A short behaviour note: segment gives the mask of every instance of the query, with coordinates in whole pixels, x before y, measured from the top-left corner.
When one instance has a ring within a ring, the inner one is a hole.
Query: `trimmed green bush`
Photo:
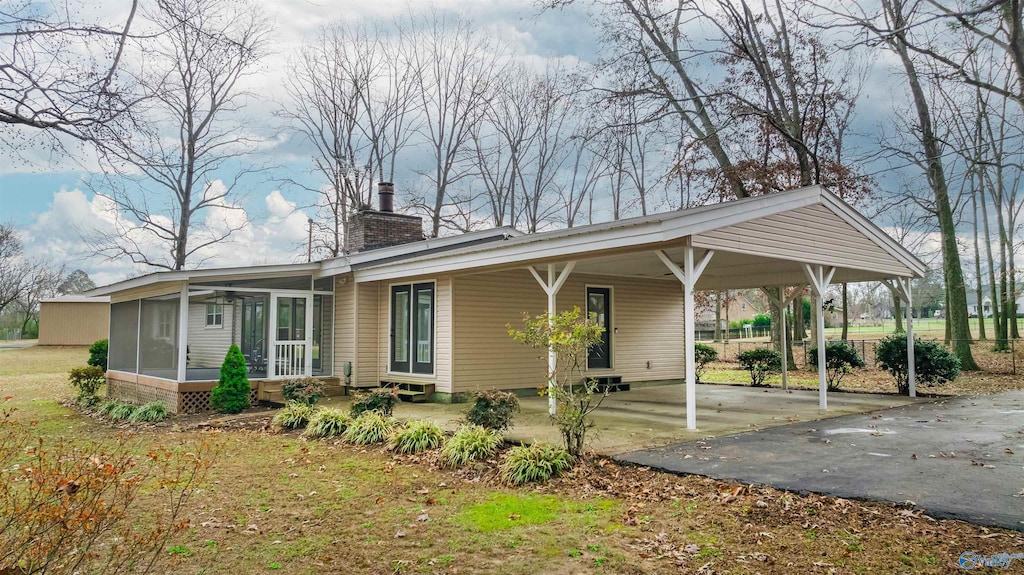
[[[352,418],[345,412],[338,409],[322,408],[315,411],[308,421],[303,436],[314,438],[328,438],[342,435],[352,422]]]
[[[93,343],[89,349],[89,357],[87,364],[90,366],[100,367],[104,372],[107,370],[108,362],[108,339],[101,339]]]
[[[398,388],[380,388],[364,393],[360,393],[356,395],[350,408],[350,413],[352,417],[357,417],[367,411],[376,411],[385,416],[391,416],[395,405],[398,403]]]
[[[697,383],[703,383],[703,377],[706,372],[706,366],[712,362],[717,361],[718,357],[717,351],[713,348],[705,344],[695,343],[695,374]]]
[[[504,431],[513,425],[512,421],[514,416],[520,409],[518,398],[513,393],[497,390],[485,390],[476,392],[475,398],[467,414],[467,419],[469,423],[497,431]]]
[[[485,459],[494,455],[502,443],[502,436],[496,432],[477,425],[468,425],[462,427],[451,437],[447,441],[441,451],[441,459],[447,466],[458,467],[473,461]]]
[[[765,348],[757,348],[740,353],[737,357],[739,362],[743,369],[747,370],[751,378],[751,385],[755,387],[767,386],[764,382],[766,378],[769,374],[781,372],[781,356],[776,350]]]
[[[566,470],[571,468],[575,462],[575,458],[565,450],[545,443],[535,443],[528,446],[520,446],[512,447],[508,452],[501,466],[501,475],[506,482],[512,485],[521,485],[526,483],[538,481],[542,482],[557,476]]]
[[[368,410],[359,415],[349,426],[342,435],[342,439],[347,442],[358,445],[367,445],[379,443],[386,441],[399,425],[395,419],[376,410]]]
[[[856,368],[862,368],[866,365],[863,360],[858,354],[855,348],[842,341],[826,343],[825,349],[826,357],[826,377],[828,390],[834,391],[839,389],[842,378]],[[815,346],[808,350],[808,356],[811,364],[816,370],[818,367],[818,350]]]
[[[88,408],[97,405],[100,401],[97,395],[99,388],[105,383],[106,379],[105,372],[101,367],[95,366],[89,366],[74,368],[70,370],[68,379],[71,386],[77,390],[76,401],[81,405]]]
[[[960,360],[936,341],[923,341],[915,338],[914,345],[916,382],[929,386],[941,385],[959,376],[961,367]],[[899,395],[909,395],[907,351],[907,336],[893,335],[881,340],[876,349],[876,359],[880,367],[890,373],[895,378]]]
[[[236,414],[249,407],[251,389],[247,374],[245,358],[236,344],[232,344],[227,353],[220,371],[220,376],[217,386],[211,391],[211,404],[214,410],[223,413]]]
[[[168,411],[166,406],[163,402],[155,401],[143,405],[135,410],[130,417],[129,420],[133,422],[159,422],[164,420],[168,415]]]
[[[312,406],[302,402],[296,401],[290,401],[272,418],[272,425],[278,428],[289,429],[298,429],[306,427],[309,422],[315,414],[315,410]]]
[[[440,447],[444,443],[445,433],[436,423],[426,420],[417,420],[408,423],[406,427],[393,435],[389,444],[389,448],[398,453],[413,454]]]
[[[112,421],[122,421],[129,420],[136,410],[136,406],[123,402],[119,402],[110,409],[108,416]]]
[[[325,396],[323,382],[315,378],[304,378],[300,379],[286,381],[283,385],[283,394],[286,400],[290,402],[297,402],[312,406],[320,399]]]

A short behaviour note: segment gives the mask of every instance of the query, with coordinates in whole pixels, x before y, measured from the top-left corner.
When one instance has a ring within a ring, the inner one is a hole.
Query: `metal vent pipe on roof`
[[[378,182],[379,207],[379,211],[390,213],[394,212],[394,185],[390,182]]]

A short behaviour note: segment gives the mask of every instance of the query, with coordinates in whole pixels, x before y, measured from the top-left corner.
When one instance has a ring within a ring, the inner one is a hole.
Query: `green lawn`
[[[381,448],[356,448],[334,441],[307,441],[296,435],[267,432],[258,418],[243,428],[229,426],[201,432],[183,426],[196,419],[171,419],[165,427],[138,429],[131,448],[140,455],[160,446],[192,450],[205,441],[218,451],[214,468],[186,507],[187,528],[169,542],[155,570],[166,574],[307,573],[385,574],[404,573],[514,574],[569,573],[649,574],[664,573],[949,573],[965,548],[984,553],[1024,549],[1023,534],[981,528],[955,521],[930,521],[883,505],[800,495],[694,477],[683,478],[594,458],[584,461],[569,476],[539,487],[509,488],[496,479],[493,461],[459,470],[441,468],[435,455],[397,457]],[[35,431],[49,445],[59,436],[69,436],[78,445],[113,446],[124,431],[60,405],[57,400],[70,394],[65,382],[67,368],[85,362],[84,348],[36,348],[0,351],[0,396],[10,396],[18,422],[39,421]],[[127,520],[141,523],[167,503],[159,490],[147,492]]]

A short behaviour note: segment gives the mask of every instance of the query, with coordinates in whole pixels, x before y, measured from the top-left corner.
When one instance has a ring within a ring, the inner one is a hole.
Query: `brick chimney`
[[[358,252],[423,240],[422,221],[421,217],[394,213],[394,185],[389,182],[380,182],[378,186],[379,210],[361,209],[352,216],[349,222],[349,252]]]

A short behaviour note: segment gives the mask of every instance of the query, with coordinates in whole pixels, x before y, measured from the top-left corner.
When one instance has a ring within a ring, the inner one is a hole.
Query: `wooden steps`
[[[257,401],[280,404],[286,403],[283,391],[284,380],[265,380],[257,382]],[[329,397],[333,397],[345,395],[346,391],[339,378],[323,378],[325,396]]]
[[[630,383],[622,383],[622,376],[602,376],[600,377],[595,377],[597,391],[602,392],[609,392],[630,391]]]
[[[399,398],[403,401],[418,403],[428,402],[434,392],[435,384],[406,383],[388,382],[381,382],[381,388],[396,388]]]

